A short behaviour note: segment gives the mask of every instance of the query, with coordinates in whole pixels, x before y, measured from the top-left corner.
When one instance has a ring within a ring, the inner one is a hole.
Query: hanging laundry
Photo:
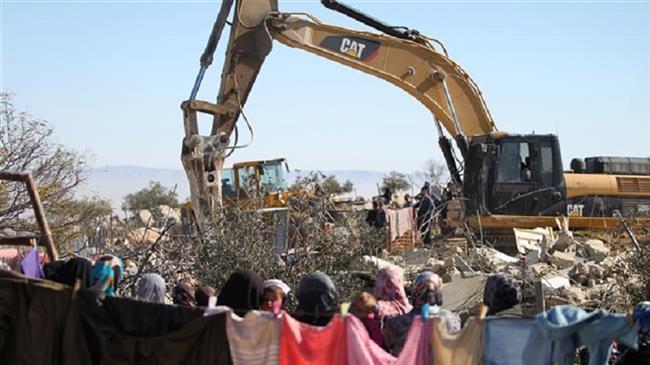
[[[369,336],[368,332],[362,323],[355,316],[345,316],[348,344],[348,364],[371,365],[395,365],[397,361],[396,358],[384,350]]]
[[[0,271],[0,364],[23,365],[56,365],[61,364],[62,352],[61,339],[66,323],[71,294],[71,288],[50,281],[29,279],[15,272]]]
[[[228,341],[232,359],[233,365],[273,365],[278,364],[279,358],[279,354],[280,328],[281,320],[275,318],[271,312],[253,311],[249,311],[243,318],[231,311],[227,315],[226,325]]]
[[[40,263],[39,257],[39,253],[37,248],[32,248],[29,252],[24,258],[21,262],[21,269],[24,275],[31,278],[43,278],[44,276],[43,270]]]
[[[408,333],[406,341],[398,357],[396,364],[399,365],[405,365],[409,364],[416,365],[430,365],[430,356],[432,329],[432,322],[429,320],[423,323],[420,316],[416,316],[413,321]]]
[[[229,346],[226,335],[226,312],[204,317],[202,308],[194,308],[145,302],[131,299],[107,297],[100,301],[95,291],[79,290],[76,294],[68,317],[72,322],[66,326],[66,332],[63,337],[64,361],[65,365],[82,364],[205,364],[218,365],[231,363]]]
[[[637,348],[637,338],[640,327],[638,323],[631,323],[625,314],[615,314],[602,310],[597,310],[588,313],[580,308],[566,305],[554,307],[547,311],[536,316],[536,321],[544,336],[549,340],[561,343],[569,343],[574,347],[563,353],[560,353],[559,364],[572,364],[572,354],[575,348],[585,346],[589,354],[589,365],[606,365],[610,356],[613,341],[633,348]]]
[[[470,318],[466,323],[462,331],[457,333],[449,333],[443,319],[439,318],[433,318],[433,330],[431,356],[433,365],[462,365],[481,364],[483,359],[483,333],[482,322],[475,318]]]
[[[328,365],[332,364],[343,365],[348,364],[347,357],[347,336],[344,322],[338,314],[334,315],[327,325],[323,326],[314,326],[300,322],[286,313],[283,313],[281,323],[280,349],[279,364],[284,365],[299,365],[303,364],[308,365]]]
[[[552,343],[546,339],[533,318],[509,317],[494,316],[483,319],[485,365],[546,365],[554,363],[555,358]],[[571,351],[572,346],[562,343],[564,347],[560,349],[556,348],[555,353]]]
[[[92,266],[91,262],[87,259],[79,257],[75,257],[65,261],[61,260],[48,263],[44,265],[43,269],[46,279],[71,286],[74,286],[77,279],[80,279],[80,288],[84,289],[88,288],[92,285],[91,280],[91,274]]]

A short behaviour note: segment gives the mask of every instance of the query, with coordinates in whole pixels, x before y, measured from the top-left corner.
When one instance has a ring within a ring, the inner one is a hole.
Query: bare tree
[[[0,171],[26,171],[31,172],[36,182],[55,241],[61,245],[76,237],[79,225],[95,218],[99,215],[110,214],[110,207],[106,201],[97,198],[77,200],[74,195],[77,188],[83,183],[87,176],[88,166],[87,154],[83,154],[54,142],[52,127],[45,121],[35,119],[26,112],[18,112],[12,102],[12,94],[0,93]],[[31,204],[23,184],[1,181],[0,186],[0,229],[10,228],[16,230],[35,231],[35,226],[31,212]]]

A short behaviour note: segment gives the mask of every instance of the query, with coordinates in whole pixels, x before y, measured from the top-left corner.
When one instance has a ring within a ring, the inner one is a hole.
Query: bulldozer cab
[[[557,137],[552,135],[512,135],[499,133],[474,138],[470,144],[465,173],[464,190],[468,199],[467,206],[471,212],[480,211],[484,214],[528,215],[555,214],[552,210],[564,211],[560,205],[565,195],[562,162]]]
[[[287,176],[288,168],[287,161],[283,158],[277,158],[279,159],[251,161],[236,163],[232,167],[223,170],[221,180],[224,203],[228,205],[245,204],[245,201],[255,197],[264,197],[266,207],[277,207],[279,203],[277,202],[278,198],[288,190],[288,180]]]

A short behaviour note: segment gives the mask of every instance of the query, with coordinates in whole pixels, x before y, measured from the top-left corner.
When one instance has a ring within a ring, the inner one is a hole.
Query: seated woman
[[[382,332],[386,318],[406,314],[412,309],[405,292],[403,270],[398,267],[393,267],[387,266],[377,271],[374,290],[374,296],[369,296],[369,293],[362,294],[356,297],[354,303],[359,302],[356,306],[366,307],[366,314],[361,319],[373,340],[380,346],[384,346]],[[374,307],[370,310],[369,303],[374,303]]]
[[[296,310],[292,315],[294,318],[301,322],[313,325],[322,326],[327,324],[339,308],[339,296],[334,284],[330,277],[321,272],[315,272],[305,276],[301,279],[296,293],[298,304]]]
[[[442,279],[437,275],[431,272],[423,272],[416,277],[412,285],[411,298],[413,305],[412,310],[405,314],[387,318],[382,332],[384,337],[384,345],[394,356],[398,356],[404,346],[408,332],[415,317],[420,314],[423,306],[427,303],[432,306],[441,306],[443,303],[443,295],[442,291],[443,285]],[[430,316],[442,317],[449,332],[456,332],[460,331],[460,318],[455,314],[445,310],[441,310],[436,313],[430,313]]]

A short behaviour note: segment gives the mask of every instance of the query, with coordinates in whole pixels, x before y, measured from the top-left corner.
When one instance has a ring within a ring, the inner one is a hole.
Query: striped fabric
[[[280,320],[276,320],[271,312],[250,311],[242,318],[232,312],[228,315],[226,323],[227,334],[232,360],[234,365],[277,365],[279,361],[278,356],[278,349],[280,330]]]

